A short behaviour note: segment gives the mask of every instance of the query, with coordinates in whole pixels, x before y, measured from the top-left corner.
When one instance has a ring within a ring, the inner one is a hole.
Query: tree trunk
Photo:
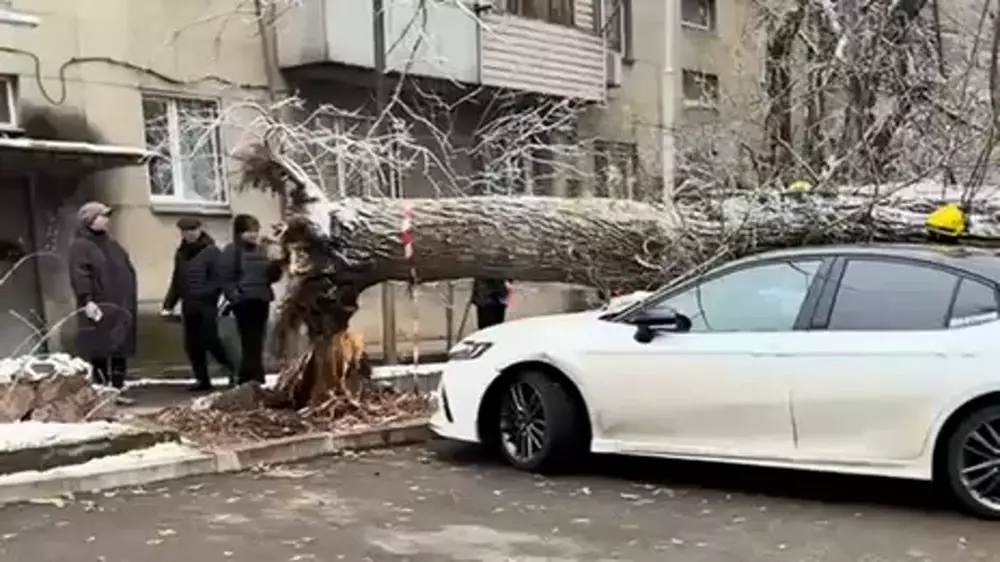
[[[495,277],[534,282],[560,282],[592,286],[607,290],[653,288],[714,258],[736,257],[760,250],[808,244],[869,241],[919,241],[925,238],[924,218],[941,202],[908,189],[892,191],[882,188],[891,195],[876,198],[866,193],[836,196],[765,193],[732,194],[719,199],[705,198],[680,201],[671,207],[628,201],[596,198],[576,199],[541,197],[476,197],[404,200],[344,200],[321,204],[330,217],[330,236],[322,238],[318,252],[314,232],[293,221],[284,238],[293,255],[293,273],[302,278],[323,278],[343,291],[339,296],[313,288],[331,302],[348,303],[363,289],[388,280],[411,281],[411,269],[419,282],[478,277]],[[1000,231],[990,208],[979,203],[970,234],[983,243],[1000,242]],[[407,207],[412,215],[413,255],[407,261],[400,236]],[[334,323],[343,328],[353,309]],[[313,250],[305,250],[311,235]],[[314,209],[312,216],[323,216]]]

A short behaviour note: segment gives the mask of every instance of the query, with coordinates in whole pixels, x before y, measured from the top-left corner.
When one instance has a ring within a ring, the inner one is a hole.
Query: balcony
[[[566,24],[556,24],[502,12],[498,7],[477,15],[476,0],[450,0],[441,2],[413,0],[385,0],[386,69],[419,76],[589,101],[603,101],[606,85],[604,42],[598,30],[593,2],[601,0],[576,0],[571,20]],[[372,0],[303,0],[300,5],[283,14],[278,25],[278,59],[282,68],[288,69],[310,65],[336,64],[365,69],[374,69],[374,53]],[[493,0],[498,5],[504,5],[503,0]],[[477,0],[481,4],[490,0]]]

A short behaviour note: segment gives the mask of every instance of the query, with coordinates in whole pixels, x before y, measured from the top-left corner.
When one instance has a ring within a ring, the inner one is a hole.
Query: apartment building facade
[[[718,117],[718,93],[746,56],[747,0],[680,0],[662,3],[633,0],[460,0],[426,3],[383,0],[382,41],[376,41],[375,0],[304,0],[283,9],[274,26],[263,30],[242,1],[159,0],[139,3],[125,0],[0,0],[0,19],[14,23],[0,34],[0,163],[0,184],[25,202],[0,208],[0,224],[14,225],[0,235],[27,247],[63,253],[72,233],[75,207],[95,196],[116,207],[115,232],[137,264],[144,310],[154,314],[166,287],[176,236],[174,221],[181,215],[200,216],[219,241],[227,241],[230,215],[250,211],[269,223],[279,218],[278,202],[265,194],[237,191],[237,163],[229,157],[243,139],[236,117],[219,131],[203,126],[246,100],[266,100],[271,89],[297,93],[314,104],[327,103],[370,116],[374,110],[376,46],[384,48],[384,66],[391,77],[402,72],[450,103],[472,93],[472,103],[454,103],[448,121],[448,144],[478,144],[477,130],[492,105],[494,115],[543,105],[572,107],[576,117],[566,133],[571,140],[545,139],[587,147],[558,156],[572,161],[559,174],[528,161],[516,164],[516,193],[657,198],[673,184],[676,127]],[[62,261],[42,258],[36,267],[22,267],[0,291],[0,306],[54,327],[72,310]],[[454,338],[468,299],[467,283],[451,287],[426,287],[415,302],[398,286],[395,308],[398,341],[412,340],[411,318],[420,322],[420,337],[441,343]],[[568,288],[519,285],[514,295],[513,316],[563,311],[570,301]],[[366,293],[354,322],[372,343],[380,343],[384,317],[378,288]],[[176,329],[148,316],[140,324],[155,348],[174,348],[161,357],[177,359]],[[446,195],[427,173],[401,179],[398,196],[418,197]],[[48,139],[90,141],[85,145],[25,144],[35,122],[49,123]],[[22,321],[4,319],[0,342],[10,348],[31,334]],[[471,178],[482,162],[459,150],[451,165]],[[273,39],[280,75],[268,68],[262,36]],[[177,157],[145,161],[150,151]]]
[[[123,0],[3,0],[0,11],[0,49],[0,187],[5,203],[0,209],[0,243],[18,248],[14,253],[47,252],[17,268],[0,290],[0,354],[32,349],[29,323],[57,333],[48,342],[58,348],[70,324],[64,321],[73,309],[63,257],[75,228],[75,209],[84,201],[97,197],[115,208],[114,234],[130,252],[138,271],[141,308],[140,330],[148,342],[143,352],[173,361],[180,358],[179,325],[167,325],[157,316],[168,283],[178,236],[174,225],[179,216],[199,216],[221,243],[229,240],[229,219],[236,212],[256,213],[265,223],[279,219],[279,203],[267,195],[236,190],[235,163],[225,157],[243,134],[234,117],[222,130],[210,126],[214,118],[246,99],[267,99],[269,78],[254,17],[244,13],[246,3],[237,0],[208,3],[195,0],[161,0],[142,2]],[[10,273],[16,260],[7,255],[2,272]],[[151,151],[171,156],[146,163]]]

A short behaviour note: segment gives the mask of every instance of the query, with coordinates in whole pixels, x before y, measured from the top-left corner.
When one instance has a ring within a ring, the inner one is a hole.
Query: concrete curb
[[[4,452],[0,452],[0,476],[30,470],[44,471],[64,466],[84,463],[97,458],[121,454],[133,450],[146,448],[164,442],[180,442],[180,435],[175,430],[137,428],[126,432],[72,442],[38,447],[31,447]]]
[[[143,485],[193,476],[237,472],[259,465],[296,462],[350,450],[361,450],[405,445],[428,441],[433,436],[425,419],[372,429],[367,429],[343,433],[319,433],[276,439],[229,449],[223,449],[166,460],[161,460],[114,470],[96,470],[92,473],[50,477],[39,474],[39,479],[11,484],[0,484],[0,505],[4,504],[126,487]]]

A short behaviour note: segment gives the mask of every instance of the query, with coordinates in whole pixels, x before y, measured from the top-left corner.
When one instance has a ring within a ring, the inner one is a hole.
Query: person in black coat
[[[265,378],[263,356],[271,303],[275,297],[272,285],[280,279],[282,271],[280,262],[272,261],[260,239],[260,222],[252,215],[236,215],[233,224],[233,241],[223,249],[221,261],[224,274],[224,296],[235,317],[241,343],[241,363],[238,371],[237,380],[239,384],[254,381],[263,383]]]
[[[218,334],[218,309],[223,283],[221,264],[221,253],[211,236],[203,230],[201,222],[196,219],[184,217],[177,222],[182,240],[175,254],[173,272],[167,294],[163,303],[163,316],[169,316],[180,301],[184,338],[184,345],[196,382],[191,391],[212,391],[212,385],[208,370],[207,355],[211,355],[233,375],[235,368]]]
[[[476,307],[478,328],[484,329],[504,322],[510,294],[510,289],[507,281],[503,279],[487,278],[478,278],[474,280],[472,300]]]
[[[78,211],[79,228],[69,249],[69,271],[71,288],[80,312],[77,337],[77,352],[91,362],[95,383],[122,389],[126,379],[128,359],[135,355],[137,342],[137,275],[133,264],[127,252],[108,232],[112,210],[101,202],[87,202]]]

